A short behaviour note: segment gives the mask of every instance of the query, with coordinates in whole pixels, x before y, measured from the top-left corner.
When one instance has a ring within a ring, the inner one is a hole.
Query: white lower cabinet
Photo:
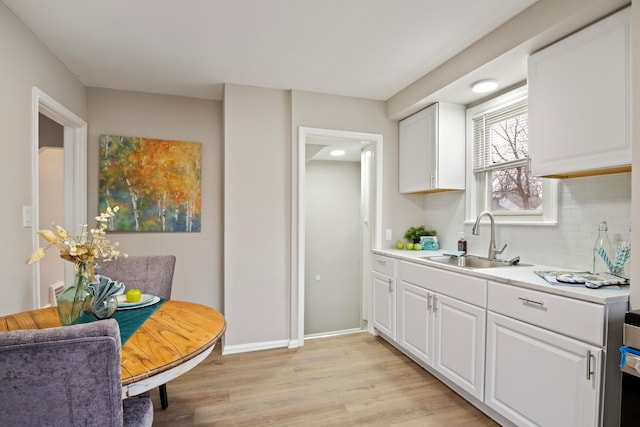
[[[373,322],[376,329],[393,340],[396,340],[396,303],[395,278],[373,272]]]
[[[472,403],[503,425],[552,427],[593,426],[613,427],[619,425],[620,389],[619,348],[622,343],[622,326],[625,313],[628,309],[628,300],[612,298],[605,305],[432,267],[411,261],[395,261],[391,258],[375,254],[373,265],[373,326],[387,339]]]
[[[482,400],[484,389],[485,321],[486,309],[443,294],[442,291],[457,295],[462,288],[473,287],[479,288],[481,294],[486,287],[486,281],[478,279],[470,279],[461,275],[427,267],[401,263],[398,284],[398,344],[413,355],[475,398]],[[437,288],[440,292],[432,290]]]
[[[400,345],[422,361],[429,365],[433,365],[433,344],[434,322],[432,308],[432,302],[435,295],[425,289],[403,281],[399,281],[398,286],[398,343]]]
[[[485,334],[486,328],[485,319],[486,309],[469,304],[443,295],[434,295],[433,308],[435,312],[435,321],[434,368],[477,399],[482,400],[484,388]]]
[[[519,426],[555,426],[562,427],[599,425],[599,406],[602,372],[602,350],[598,348],[550,331],[489,311],[487,315],[486,382],[485,404]]]
[[[372,318],[374,328],[387,337],[395,341],[396,339],[396,285],[395,270],[396,264],[394,259],[373,253],[372,258]]]

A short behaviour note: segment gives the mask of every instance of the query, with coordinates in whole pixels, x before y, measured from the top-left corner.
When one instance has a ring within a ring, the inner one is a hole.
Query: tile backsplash
[[[532,226],[497,224],[496,229],[497,245],[509,244],[507,248],[500,258],[508,259],[519,255],[523,262],[590,271],[592,262],[592,248],[598,233],[598,224],[603,220],[607,221],[609,237],[614,244],[619,241],[628,239],[631,222],[631,173],[559,180],[558,188],[558,225]],[[444,249],[455,249],[460,232],[463,231],[468,242],[468,252],[486,257],[489,241],[488,227],[483,227],[479,236],[471,235],[472,224],[464,224],[465,200],[465,192],[448,192],[424,195],[425,226],[438,230],[440,245]]]

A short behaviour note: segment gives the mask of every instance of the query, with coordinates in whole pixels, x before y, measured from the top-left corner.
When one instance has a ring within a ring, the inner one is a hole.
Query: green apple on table
[[[140,289],[135,289],[135,288],[127,291],[125,295],[126,297],[126,301],[129,303],[137,302],[141,300],[142,293]]]

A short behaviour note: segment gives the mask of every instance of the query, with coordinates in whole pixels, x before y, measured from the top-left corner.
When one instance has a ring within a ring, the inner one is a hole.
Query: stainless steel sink
[[[440,256],[420,257],[423,259],[448,265],[473,269],[480,269],[506,267],[529,266],[532,264],[523,264],[519,262],[519,258],[515,258],[511,260],[490,259],[473,255],[466,255],[458,257],[450,256]]]

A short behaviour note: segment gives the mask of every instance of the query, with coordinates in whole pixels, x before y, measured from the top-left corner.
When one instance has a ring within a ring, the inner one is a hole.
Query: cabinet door
[[[399,193],[407,193],[428,191],[435,187],[435,142],[437,130],[437,103],[403,120],[399,124]]]
[[[398,308],[397,312],[398,320],[398,342],[401,346],[427,364],[432,366],[433,350],[433,322],[431,312],[431,307],[433,294],[424,289],[401,280],[398,284]]]
[[[519,426],[541,426],[576,427],[595,426],[599,424],[599,398],[601,383],[602,350],[549,331],[488,311],[486,382],[485,403]]]
[[[631,153],[630,10],[626,9],[544,49],[532,55],[528,62],[529,146],[532,174],[540,176],[561,176],[583,171],[614,168],[631,164]]]
[[[436,293],[433,302],[433,308],[435,315],[434,367],[442,374],[478,399],[482,400],[484,389],[484,363],[485,347],[484,343],[486,326],[486,310]]]
[[[396,306],[395,279],[391,277],[373,272],[373,317],[374,327],[389,338],[396,340],[395,328]]]

